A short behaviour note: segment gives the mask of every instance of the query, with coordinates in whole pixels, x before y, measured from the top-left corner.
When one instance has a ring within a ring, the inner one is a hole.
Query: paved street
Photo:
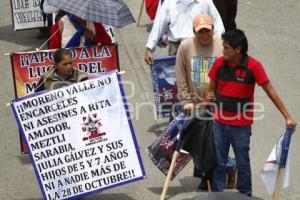
[[[247,0],[239,2],[237,21],[238,27],[244,30],[248,38],[250,54],[262,62],[276,90],[286,105],[291,115],[300,123],[300,69],[299,65],[300,45],[298,41],[300,37],[300,0],[295,0]],[[135,85],[134,89],[125,83],[126,94],[133,94],[133,97],[128,99],[129,103],[133,106],[132,118],[134,127],[147,176],[144,180],[109,190],[83,199],[90,200],[151,200],[159,198],[165,178],[158,169],[154,166],[146,155],[145,149],[163,130],[167,123],[167,119],[156,119],[152,94],[152,88],[149,68],[143,61],[145,45],[152,23],[148,18],[144,10],[140,28],[133,24],[121,29],[115,29],[119,46],[120,62],[121,70],[127,71],[122,77],[124,81],[130,81]],[[0,200],[40,200],[42,196],[34,176],[31,164],[20,156],[19,136],[16,123],[10,108],[5,104],[14,98],[14,90],[10,59],[5,53],[32,50],[41,46],[44,41],[36,38],[38,30],[13,31],[9,1],[0,1],[0,74],[1,78],[0,97],[1,112],[0,119],[1,128],[0,147]],[[273,105],[261,88],[256,89],[256,101],[264,104],[264,118],[255,122],[252,130],[253,134],[251,140],[251,154],[253,194],[256,198],[268,200],[272,198],[267,194],[260,177],[260,170],[276,142],[279,135],[283,132],[285,123],[283,118]],[[200,180],[192,177],[193,167],[191,162],[171,183],[168,194],[168,200],[189,200],[201,193],[196,189]],[[300,127],[292,138],[291,149],[291,167],[290,186],[281,192],[280,200],[300,200],[300,177],[298,173],[300,166]],[[137,20],[140,7],[141,0],[125,0]],[[166,55],[166,50],[158,50],[155,55]]]

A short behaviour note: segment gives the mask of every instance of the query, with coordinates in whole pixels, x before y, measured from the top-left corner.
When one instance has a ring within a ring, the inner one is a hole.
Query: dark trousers
[[[237,13],[237,8],[238,0],[213,0],[214,3],[222,19],[225,29],[225,31],[230,31],[228,30],[236,29],[236,25],[235,20]]]
[[[237,179],[237,189],[239,192],[249,196],[251,196],[252,191],[251,174],[250,159],[249,155],[250,145],[251,130],[251,126],[232,126],[219,123],[215,121],[213,123],[213,131],[214,141],[217,158],[217,165],[214,170],[212,181],[213,185],[213,191],[221,191],[225,188],[226,174],[226,164],[228,160],[228,154],[231,143],[236,159],[238,172]]]

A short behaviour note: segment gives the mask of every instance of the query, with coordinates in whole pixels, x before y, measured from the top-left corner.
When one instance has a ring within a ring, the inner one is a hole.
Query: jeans
[[[213,191],[221,191],[224,189],[226,180],[226,165],[228,161],[228,156],[230,145],[231,144],[234,152],[237,165],[238,172],[237,177],[237,190],[241,193],[251,197],[252,190],[251,175],[250,158],[249,156],[251,131],[251,126],[235,126],[227,125],[213,121],[213,134],[214,140],[217,159],[217,165],[214,170],[212,180],[212,187]]]

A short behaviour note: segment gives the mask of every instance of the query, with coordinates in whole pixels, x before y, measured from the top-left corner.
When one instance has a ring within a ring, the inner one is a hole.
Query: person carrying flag
[[[83,46],[89,47],[93,45],[98,45],[103,44],[101,45],[111,44],[111,39],[109,35],[106,31],[104,27],[101,23],[87,21],[81,18],[66,12],[61,12],[65,14],[59,17],[61,18],[51,27],[51,39],[49,43],[49,49],[63,48],[67,48]]]
[[[208,96],[209,100],[214,100],[215,104],[213,128],[214,140],[217,158],[217,165],[214,170],[212,179],[213,191],[222,191],[225,185],[226,165],[230,143],[232,145],[237,163],[238,172],[237,179],[237,190],[242,193],[248,196],[252,195],[251,171],[250,166],[249,148],[251,133],[251,126],[253,122],[254,92],[256,83],[261,86],[277,108],[282,114],[286,121],[286,127],[295,130],[297,124],[295,120],[291,117],[282,101],[275,91],[261,63],[254,58],[248,55],[248,42],[246,36],[242,30],[236,29],[222,34],[223,44],[223,56],[217,59],[213,65],[208,75],[210,79],[210,86]]]

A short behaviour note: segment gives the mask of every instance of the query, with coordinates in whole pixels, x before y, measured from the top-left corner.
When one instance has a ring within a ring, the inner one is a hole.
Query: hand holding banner
[[[264,166],[262,170],[261,171],[261,177],[269,194],[273,194],[273,198],[277,199],[278,194],[280,189],[288,187],[289,181],[289,175],[290,169],[289,171],[290,161],[290,156],[289,152],[290,142],[292,134],[292,130],[291,129],[287,129],[283,135],[279,138],[277,145],[275,145]]]

